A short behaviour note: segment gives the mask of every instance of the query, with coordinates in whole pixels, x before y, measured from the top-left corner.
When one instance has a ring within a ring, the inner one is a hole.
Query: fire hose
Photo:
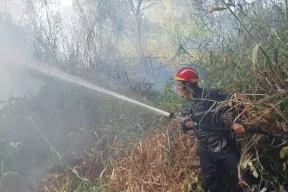
[[[252,127],[248,125],[245,127],[245,131],[249,133],[264,135],[282,139],[288,139],[288,135],[284,135],[283,133],[279,133],[274,131],[269,131],[253,127]],[[186,122],[191,121],[190,117],[188,116],[181,117],[180,115],[172,112],[169,114],[169,118],[176,119],[180,121],[181,123],[186,124]],[[220,128],[204,127],[200,126],[195,122],[193,122],[194,126],[199,127],[197,128],[202,128],[206,130],[217,131],[231,131],[234,129],[230,128]]]

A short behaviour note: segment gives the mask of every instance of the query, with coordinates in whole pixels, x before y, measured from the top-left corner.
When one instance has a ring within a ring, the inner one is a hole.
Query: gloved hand
[[[194,122],[190,121],[186,122],[185,126],[186,124],[186,127],[190,128],[194,127]]]
[[[232,127],[236,134],[243,133],[245,132],[245,129],[243,125],[238,123],[233,123]]]
[[[188,133],[186,132],[193,129],[193,128],[196,124],[196,122],[195,124],[187,114],[186,116],[182,117],[179,118],[180,121],[182,125],[182,130],[184,133]]]

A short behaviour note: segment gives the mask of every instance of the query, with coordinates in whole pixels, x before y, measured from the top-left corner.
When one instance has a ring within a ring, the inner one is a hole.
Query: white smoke
[[[38,91],[41,86],[41,82],[37,79],[32,78],[26,69],[20,66],[26,63],[31,63],[35,62],[31,59],[28,59],[27,55],[29,55],[27,48],[27,42],[25,38],[25,34],[20,27],[8,22],[0,17],[0,71],[0,100],[8,98],[12,96],[23,96],[27,94],[34,94]]]

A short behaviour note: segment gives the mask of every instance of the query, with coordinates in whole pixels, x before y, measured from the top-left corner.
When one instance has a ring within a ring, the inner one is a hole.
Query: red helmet
[[[196,70],[190,67],[187,67],[183,68],[179,70],[174,78],[174,80],[183,81],[187,82],[191,84],[194,84],[198,82],[199,80],[199,75]]]

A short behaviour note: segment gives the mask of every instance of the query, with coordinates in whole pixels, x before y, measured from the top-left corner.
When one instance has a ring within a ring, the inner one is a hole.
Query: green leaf
[[[245,160],[242,164],[243,169],[246,169],[247,167],[247,160]]]
[[[253,170],[252,173],[255,178],[259,178],[257,177],[259,176],[256,170]]]
[[[228,8],[216,7],[210,7],[212,8],[208,8],[208,12],[211,13],[215,12],[216,11],[222,11],[227,9]]]
[[[258,44],[253,48],[252,57],[252,69],[255,74],[256,68],[257,58],[258,54],[258,50],[260,46],[260,44]]]
[[[252,161],[248,161],[247,165],[248,164],[251,168],[253,166]]]
[[[280,158],[282,158],[283,159],[286,155],[286,153],[284,149],[283,148],[280,152]]]

